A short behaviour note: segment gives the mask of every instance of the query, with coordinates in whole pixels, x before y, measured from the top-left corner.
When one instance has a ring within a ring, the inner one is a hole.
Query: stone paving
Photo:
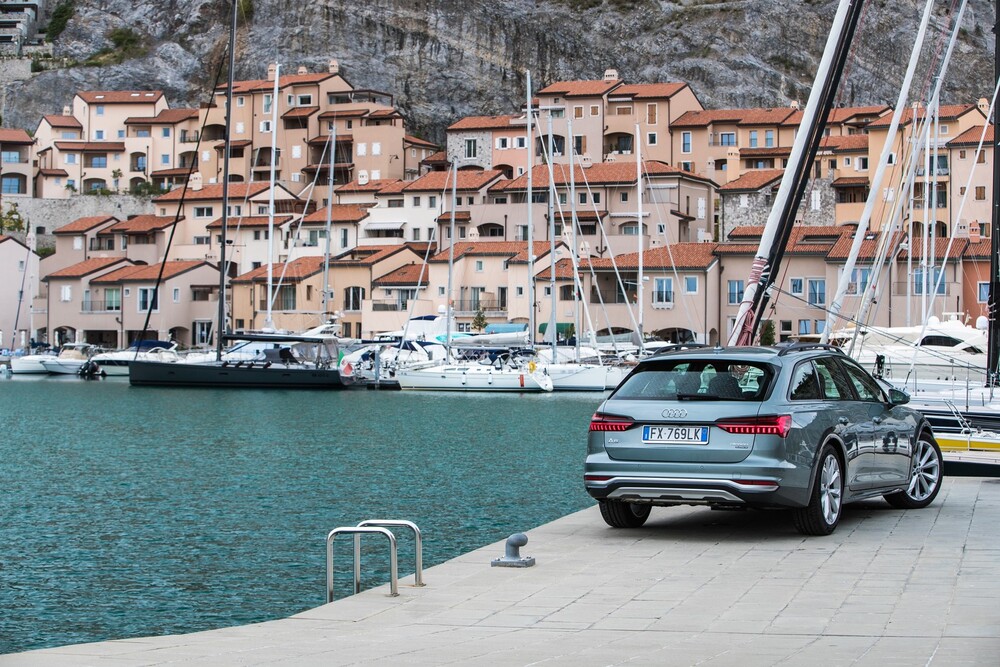
[[[785,512],[727,512],[696,508],[655,508],[646,527],[632,531],[607,529],[594,507],[532,530],[522,554],[535,556],[538,565],[525,569],[492,568],[489,561],[503,554],[502,541],[425,571],[426,588],[411,587],[412,576],[400,580],[400,597],[387,597],[388,585],[283,620],[184,635],[110,641],[0,656],[0,666],[157,665],[535,665],[580,667],[592,665],[827,666],[1000,665],[1000,479],[948,478],[937,501],[925,510],[899,511],[878,500],[848,507],[835,534],[822,538],[798,536]]]

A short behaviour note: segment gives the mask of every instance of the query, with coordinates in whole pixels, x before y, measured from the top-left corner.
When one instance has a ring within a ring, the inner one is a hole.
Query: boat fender
[[[533,361],[529,361],[528,366],[528,368],[529,374],[533,374],[537,368],[537,364]]]

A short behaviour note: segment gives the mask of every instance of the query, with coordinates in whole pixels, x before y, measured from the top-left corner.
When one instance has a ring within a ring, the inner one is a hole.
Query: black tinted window
[[[872,401],[883,402],[883,396],[875,380],[861,369],[853,364],[848,362],[842,363],[852,383],[859,398],[864,401]]]
[[[819,381],[812,363],[807,361],[798,365],[793,373],[789,395],[792,400],[822,400],[824,397],[821,391]]]
[[[828,358],[815,359],[815,367],[819,378],[820,388],[825,399],[832,400],[854,400],[854,396],[850,387],[849,383],[840,367],[832,360]]]
[[[768,364],[749,363],[742,361],[716,359],[706,360],[679,359],[675,361],[666,360],[644,364],[631,374],[615,392],[613,397],[623,399],[680,400],[760,400],[767,392],[774,373]]]

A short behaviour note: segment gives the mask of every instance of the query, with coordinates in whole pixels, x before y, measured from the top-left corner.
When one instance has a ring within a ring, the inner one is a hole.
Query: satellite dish
[[[987,330],[989,325],[989,321],[988,317],[982,315],[976,318],[976,329],[981,330]]]

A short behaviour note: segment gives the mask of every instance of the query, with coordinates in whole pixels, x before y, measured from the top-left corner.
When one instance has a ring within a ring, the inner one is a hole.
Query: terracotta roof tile
[[[604,162],[592,164],[588,167],[575,166],[574,179],[578,186],[587,183],[591,185],[626,185],[633,184],[637,181],[636,164],[627,162]],[[646,161],[642,164],[645,176],[663,176],[676,175],[691,178],[702,178],[695,174],[681,170],[658,161]],[[527,189],[527,173],[516,178],[503,181],[491,188],[492,191],[518,191]],[[532,174],[534,188],[543,189],[549,185],[548,165],[535,165]],[[569,165],[553,164],[553,174],[556,185],[569,185]]]
[[[227,221],[227,228],[229,232],[234,232],[237,226],[244,228],[267,228],[270,223],[269,216],[260,216],[230,217]],[[274,226],[280,226],[292,220],[292,216],[286,215],[275,215],[273,221]],[[222,225],[222,219],[218,218],[207,225],[205,229],[221,229]]]
[[[456,259],[466,256],[508,256],[512,262],[519,263],[527,260],[527,251],[528,247],[526,241],[459,241],[454,246]],[[534,246],[536,258],[543,256],[550,250],[550,242],[535,241]],[[446,249],[430,258],[429,262],[449,262],[449,250]]]
[[[572,81],[555,82],[537,92],[538,96],[589,97],[600,97],[620,86],[622,82],[618,80],[580,80]]]
[[[404,135],[404,142],[415,145],[415,146],[436,149],[438,148],[437,144],[431,142],[411,135]]]
[[[636,99],[651,99],[668,98],[672,97],[689,85],[681,82],[664,83],[628,84],[620,86],[613,91],[613,96],[627,96]]]
[[[335,191],[339,194],[371,192],[378,192],[383,188],[401,181],[398,179],[375,179],[367,181],[364,185],[355,180],[349,183],[336,187]]]
[[[964,250],[963,257],[967,259],[988,260],[991,258],[992,249],[991,248],[991,240],[988,238],[982,238],[978,241],[970,241]]]
[[[198,109],[177,108],[179,109],[165,109],[159,112],[156,116],[150,117],[130,117],[125,120],[125,125],[172,125],[184,121],[198,118]]]
[[[125,142],[106,142],[70,141],[54,141],[55,147],[61,151],[108,152],[125,152]]]
[[[869,135],[865,134],[856,134],[839,137],[830,137],[829,147],[834,153],[853,152],[867,152],[869,148]]]
[[[948,142],[948,146],[969,146],[974,147],[978,146],[983,133],[983,125],[977,125],[970,128],[954,139]],[[985,136],[983,142],[984,150],[993,144],[994,138],[994,126],[992,123],[987,125]]]
[[[479,130],[488,129],[508,129],[516,127],[522,130],[526,130],[526,123],[524,116],[510,115],[503,115],[499,116],[471,116],[463,118],[448,127],[447,131]],[[512,123],[516,119],[520,119],[520,123],[517,127]]]
[[[47,115],[42,118],[54,128],[65,128],[82,129],[82,125],[80,121],[73,116],[61,115]]]
[[[556,280],[573,280],[573,270],[572,261],[570,258],[558,259],[555,265],[555,276]],[[551,266],[540,269],[536,273],[534,278],[542,278],[549,279],[552,275]],[[578,272],[580,267],[578,264]]]
[[[736,179],[726,184],[719,187],[719,191],[727,193],[754,192],[758,191],[766,187],[778,185],[784,173],[784,169],[763,169],[748,171]]]
[[[131,282],[155,282],[160,275],[161,266],[163,267],[162,280],[168,280],[188,271],[204,265],[211,266],[202,260],[189,260],[185,261],[171,261],[148,265],[138,265],[121,268],[92,281],[93,284]]]
[[[96,216],[90,216],[79,218],[54,230],[52,234],[76,234],[90,231],[106,223],[119,221],[118,219],[109,215],[98,215]]]
[[[12,129],[0,128],[0,144],[19,144],[30,145],[34,143],[34,140],[29,136],[25,130],[21,129]]]
[[[100,270],[111,267],[122,262],[129,262],[131,261],[121,257],[108,257],[104,258],[92,258],[72,265],[50,273],[42,279],[47,281],[51,279],[73,279],[83,277]]]
[[[68,172],[63,169],[39,169],[39,175],[45,177],[68,177]]]
[[[471,212],[463,210],[454,210],[454,216],[456,223],[466,223],[471,222]],[[452,216],[452,211],[450,210],[439,215],[436,219],[436,223],[450,223]]]
[[[743,125],[779,125],[798,111],[790,107],[781,107],[777,108],[727,109],[688,111],[671,124],[672,127],[706,127],[713,124],[720,123]]]
[[[319,209],[305,217],[303,221],[304,224],[313,223],[325,223],[327,218],[327,212],[329,208],[331,223],[357,223],[369,217],[369,209],[363,206],[344,204],[333,204],[333,205]]]
[[[740,158],[766,157],[786,157],[790,155],[791,151],[791,147],[784,147],[777,146],[773,147],[744,148],[740,150]]]
[[[321,272],[324,268],[325,260],[324,256],[307,256],[294,259],[286,267],[285,263],[276,263],[271,265],[272,280],[276,282],[280,276],[283,281],[295,283]],[[268,267],[264,265],[236,277],[230,282],[237,283],[266,282]]]
[[[281,119],[307,118],[319,111],[319,106],[303,106],[301,107],[295,107],[281,115]]]
[[[861,176],[859,177],[840,177],[834,180],[831,184],[832,187],[858,187],[871,185],[867,176]]]
[[[406,264],[372,282],[373,286],[387,287],[390,286],[412,286],[420,284],[427,285],[428,279],[428,267],[424,262]]]
[[[191,167],[183,167],[151,171],[150,176],[155,178],[158,177],[187,176],[194,172],[194,165]]]
[[[642,254],[644,268],[649,270],[670,269],[705,269],[716,261],[714,253],[715,248],[721,244],[713,243],[676,243],[646,250]],[[619,269],[638,269],[639,252],[616,255],[613,263],[611,258],[591,258],[590,265],[596,270],[612,270],[616,264]]]
[[[157,102],[163,95],[162,91],[138,91],[81,91],[76,95],[89,104],[149,104]]]
[[[278,82],[280,90],[290,86],[315,84],[336,75],[326,72],[315,73],[297,74],[280,76]],[[267,91],[273,90],[275,81],[266,79],[238,81],[233,83],[233,94]],[[216,87],[216,93],[224,92],[229,84],[223,83]]]
[[[178,187],[165,194],[152,199],[154,203],[177,201],[183,199],[188,202],[193,201],[217,200],[221,202],[223,195],[223,184],[206,185],[200,190],[194,190],[190,188]],[[267,191],[270,186],[268,182],[253,182],[249,183],[229,183],[229,194],[231,200],[257,196]]]
[[[941,105],[939,108],[939,115],[942,120],[953,120],[969,112],[977,109],[976,104],[962,104],[960,105]],[[906,108],[902,114],[900,124],[905,125],[911,123],[916,118],[919,122],[926,114],[926,109],[922,108],[918,109],[915,115],[913,108]],[[886,114],[868,124],[867,128],[882,128],[887,129],[891,124],[892,114]]]
[[[429,156],[422,160],[422,164],[430,164],[439,163],[448,164],[449,160],[445,151],[438,151]]]
[[[486,186],[503,177],[503,172],[496,170],[463,170],[459,169],[455,183],[456,190],[467,192],[479,190]],[[417,179],[406,184],[403,190],[407,192],[432,192],[437,193],[441,192],[446,188],[450,191],[452,187],[452,175],[450,171],[432,171]]]
[[[359,246],[336,257],[332,258],[331,265],[350,265],[371,266],[403,250],[411,250],[407,245],[395,245],[393,246]]]
[[[104,231],[116,233],[145,233],[164,229],[174,224],[175,218],[171,216],[139,215],[116,224]],[[184,220],[183,215],[176,220]]]

